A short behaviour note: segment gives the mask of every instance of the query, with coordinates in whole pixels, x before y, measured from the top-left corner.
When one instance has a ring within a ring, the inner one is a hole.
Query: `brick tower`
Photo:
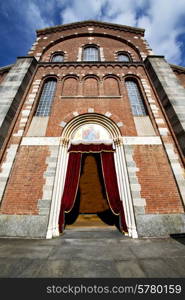
[[[59,217],[64,194],[71,197],[66,181],[71,171],[71,182],[75,171],[69,169],[70,148],[77,149],[79,145],[92,146],[112,147],[116,182],[129,236],[135,238],[139,236],[166,236],[173,233],[183,233],[185,228],[184,206],[185,200],[185,175],[184,171],[185,139],[185,68],[168,64],[163,56],[154,55],[144,37],[144,30],[137,28],[95,21],[85,21],[38,30],[36,40],[27,56],[17,58],[16,64],[0,68],[0,144],[1,148],[0,185],[0,236],[12,237],[49,238],[59,235]],[[106,190],[105,175],[101,168],[101,162],[97,163],[96,151],[85,150],[79,165],[79,176],[71,209],[79,199],[80,213],[99,213],[110,209],[112,205],[102,187]]]

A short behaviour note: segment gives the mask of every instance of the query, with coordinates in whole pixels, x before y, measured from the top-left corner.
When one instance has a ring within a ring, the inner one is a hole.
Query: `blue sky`
[[[4,66],[15,62],[17,56],[24,56],[30,48],[35,39],[35,30],[55,25],[92,19],[102,21],[117,23],[119,24],[145,28],[145,36],[155,54],[164,55],[169,62],[185,66],[185,0],[0,0],[0,66]]]

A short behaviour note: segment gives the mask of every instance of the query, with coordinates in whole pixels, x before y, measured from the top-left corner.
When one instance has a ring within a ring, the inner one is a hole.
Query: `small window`
[[[118,53],[117,57],[118,59],[118,61],[123,62],[129,62],[130,60],[130,59],[129,55],[128,55],[124,53]]]
[[[55,62],[63,62],[64,60],[64,55],[59,53],[56,54],[55,53],[52,57],[52,60],[50,61]]]
[[[98,48],[89,46],[90,47],[85,47],[83,50],[83,61],[99,61],[99,52]]]
[[[137,84],[134,80],[130,79],[125,81],[126,85],[126,86],[130,102],[133,114],[133,115],[138,116],[143,116],[147,115],[144,105],[144,100],[139,89]]]
[[[48,79],[44,84],[40,98],[39,102],[35,115],[38,116],[48,116],[50,113],[52,103],[55,91],[56,85],[57,80],[53,78],[52,79]]]

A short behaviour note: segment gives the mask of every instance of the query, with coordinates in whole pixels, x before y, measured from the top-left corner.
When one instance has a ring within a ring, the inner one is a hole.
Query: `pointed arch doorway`
[[[53,193],[48,229],[47,234],[47,238],[51,238],[60,234],[60,232],[64,230],[65,218],[65,212],[70,212],[74,206],[79,184],[82,157],[85,153],[88,154],[96,153],[100,158],[101,162],[101,167],[109,206],[112,212],[120,217],[120,225],[121,231],[125,232],[128,231],[128,235],[135,238],[137,234],[131,196],[130,192],[128,176],[126,166],[123,145],[119,130],[113,121],[106,117],[92,113],[79,116],[70,121],[65,127],[62,134],[60,150]]]

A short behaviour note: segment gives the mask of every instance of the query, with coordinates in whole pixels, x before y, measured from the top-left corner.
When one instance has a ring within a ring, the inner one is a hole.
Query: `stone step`
[[[76,228],[66,229],[62,235],[61,236],[62,239],[116,239],[122,239],[129,238],[123,234],[116,228],[109,228],[89,227],[84,227],[82,228]]]

